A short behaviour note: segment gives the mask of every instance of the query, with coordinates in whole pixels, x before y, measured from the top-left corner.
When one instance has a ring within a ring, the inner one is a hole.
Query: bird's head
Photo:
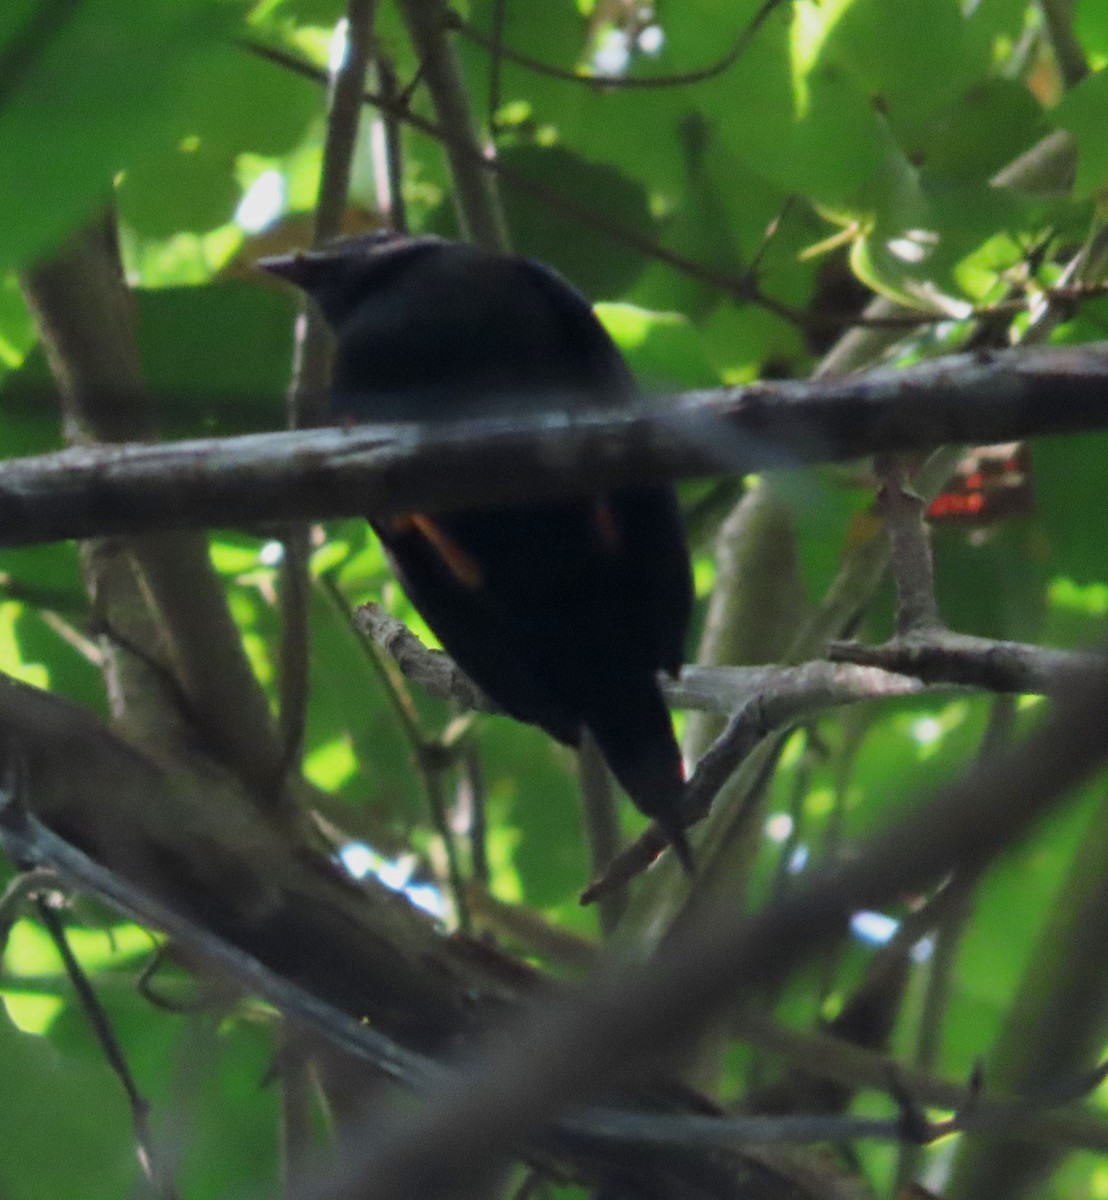
[[[388,287],[391,280],[411,266],[416,258],[435,253],[437,249],[448,244],[431,237],[414,238],[388,231],[379,231],[364,236],[338,239],[316,249],[258,259],[258,267],[297,286],[313,298],[331,325],[337,328],[368,293]]]

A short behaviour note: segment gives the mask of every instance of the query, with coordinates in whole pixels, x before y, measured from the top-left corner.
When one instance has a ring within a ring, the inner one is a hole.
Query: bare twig
[[[853,668],[817,661],[794,666],[726,667],[685,666],[676,681],[663,675],[659,681],[670,706],[728,716],[757,700],[761,710],[761,720],[777,726],[828,708],[855,701],[917,694],[924,689],[914,677],[869,667]],[[376,604],[363,605],[355,612],[355,623],[396,662],[403,675],[439,698],[451,700],[477,712],[501,713],[444,652],[427,648],[403,623]],[[1065,655],[1059,670],[1096,660]]]
[[[995,641],[941,632],[928,639],[870,648],[853,643],[832,643],[832,658],[858,664],[858,672],[840,672],[833,663],[815,662],[790,667],[720,668],[686,667],[677,681],[660,678],[668,702],[676,707],[733,715],[722,733],[697,765],[682,803],[682,816],[687,826],[703,818],[721,787],[769,730],[781,729],[827,708],[862,700],[920,694],[924,689],[919,679],[935,685],[980,687],[996,691],[1055,693],[1071,685],[1074,678],[1093,670],[1101,661],[1098,656]],[[374,604],[358,609],[357,620],[362,629],[395,660],[404,674],[439,697],[452,699],[478,711],[499,711],[443,652],[428,650],[405,625]],[[592,902],[644,870],[666,846],[665,838],[653,825],[615,857],[608,868],[583,892],[582,903]]]
[[[487,840],[487,792],[480,752],[475,738],[469,738],[464,747],[458,785],[458,806],[468,812],[468,835],[470,846],[472,877],[475,883],[481,887],[487,887],[490,876]]]
[[[468,932],[471,924],[466,898],[465,879],[461,866],[456,837],[450,826],[444,786],[444,766],[442,762],[426,761],[443,757],[444,751],[441,746],[425,743],[415,751],[423,761],[420,768],[429,805],[432,826],[437,833],[445,854],[447,866],[447,875],[459,929],[463,932]]]
[[[379,127],[380,131],[380,143],[374,138],[375,158],[375,175],[378,181],[377,204],[392,230],[401,233],[409,231],[403,183],[403,163],[401,123],[396,116],[398,89],[393,62],[387,55],[378,50],[374,62],[380,92],[388,103],[380,109]]]
[[[141,1094],[108,1016],[71,948],[62,922],[55,908],[45,899],[39,898],[34,903],[39,919],[48,932],[62,960],[66,973],[108,1065],[120,1081],[130,1108],[138,1158],[144,1173],[156,1190],[158,1195],[170,1200],[178,1195],[175,1184],[156,1148],[149,1118],[150,1105]]]
[[[704,818],[719,792],[740,764],[749,758],[766,732],[763,709],[759,697],[754,697],[733,715],[716,740],[699,761],[685,789],[679,811],[681,821],[687,827]],[[603,874],[595,878],[581,893],[580,902],[585,906],[601,899],[614,888],[622,888],[650,865],[667,846],[668,840],[654,822],[612,860]],[[776,754],[768,754],[761,761],[760,782],[765,783],[776,763]],[[746,795],[760,795],[760,787],[752,786]]]
[[[771,13],[782,5],[785,0],[766,0],[742,30],[729,50],[717,60],[704,67],[678,73],[641,76],[626,75],[616,76],[589,74],[557,67],[516,51],[505,45],[495,36],[488,35],[453,11],[449,16],[450,25],[471,40],[488,49],[495,58],[499,56],[542,76],[570,83],[588,85],[600,91],[637,89],[644,90],[683,87],[707,81],[726,73],[737,63]]]
[[[494,138],[497,131],[497,116],[501,103],[501,78],[504,55],[503,36],[506,16],[507,0],[494,0],[490,20],[492,32],[482,43],[490,51],[489,68],[487,125]],[[446,15],[448,21],[458,27],[461,19],[453,10],[448,8]],[[468,24],[462,20],[460,24]]]
[[[455,834],[450,825],[444,790],[444,773],[454,754],[445,746],[443,738],[431,738],[424,733],[416,707],[406,686],[402,665],[388,657],[387,635],[380,640],[369,632],[389,622],[388,633],[396,640],[400,635],[394,626],[399,625],[405,636],[418,644],[425,654],[430,654],[412,633],[372,603],[357,611],[354,624],[364,632],[370,633],[369,644],[363,645],[408,742],[412,758],[421,779],[431,824],[439,838],[446,861],[447,879],[459,928],[465,933],[470,925],[462,868]],[[333,603],[347,615],[346,601],[332,579],[327,576],[323,584]],[[367,621],[366,610],[372,610]]]
[[[1102,660],[1098,654],[1057,650],[1026,644],[995,640],[934,629],[929,633],[898,639],[881,646],[867,646],[853,642],[831,642],[827,648],[830,661],[870,666],[916,678],[927,683],[982,688],[995,692],[1054,694],[1066,688],[1074,675],[1093,669]]]
[[[11,790],[6,790],[0,805],[0,830],[6,850],[16,859],[54,871],[73,885],[90,892],[133,920],[162,929],[189,956],[217,970],[226,980],[262,998],[343,1049],[419,1092],[449,1078],[443,1068],[424,1056],[405,1049],[364,1022],[351,1017],[274,972],[247,953],[162,904],[61,839],[21,807]],[[762,1021],[742,1033],[770,1049],[789,1055],[817,1070],[881,1090],[889,1090],[890,1066],[885,1057],[834,1042],[826,1036],[788,1033]],[[1078,1114],[1054,1116],[1026,1105],[1020,1121],[1020,1131],[1040,1139],[1108,1151],[1108,1129],[1095,1119]],[[955,1085],[908,1074],[905,1085],[924,1102],[956,1107],[966,1102],[967,1092]],[[626,1137],[675,1142],[684,1137],[689,1127],[669,1124],[659,1115],[636,1130],[625,1129]],[[598,1135],[615,1109],[596,1109],[579,1115],[567,1129],[586,1134],[595,1118]],[[1052,1096],[1055,1103],[1064,1103],[1085,1092],[1088,1079]],[[739,1134],[723,1126],[718,1142],[731,1145]],[[696,1132],[695,1144],[705,1144],[706,1131]],[[983,1107],[992,1101],[982,1096]]]
[[[1018,986],[985,1065],[988,1080],[1016,1093],[1053,1091],[1059,1077],[1086,1078],[1101,1053],[1108,1027],[1108,962],[1104,940],[1097,933],[1108,919],[1108,800],[1102,795],[1077,841],[1070,865],[1031,949]],[[1058,1160],[1058,1153],[1012,1140],[985,1145],[970,1141],[959,1150],[949,1183],[949,1196],[960,1199],[989,1194],[1025,1198],[1039,1193]]]
[[[312,1098],[312,1070],[307,1046],[300,1030],[287,1020],[282,1022],[278,1031],[276,1069],[281,1094],[279,1134],[280,1173],[282,1196],[287,1197],[292,1195],[296,1180],[309,1160],[312,1144],[311,1102]]]
[[[944,890],[948,903],[936,926],[932,953],[928,966],[922,1011],[917,1031],[913,1066],[920,1071],[931,1074],[938,1062],[942,1043],[942,1034],[953,980],[956,957],[961,945],[961,937],[971,911],[971,897],[979,879],[978,872],[969,871],[956,874]],[[897,1194],[901,1193],[915,1174],[920,1155],[918,1146],[905,1145],[897,1159]]]
[[[342,230],[353,156],[357,140],[377,0],[348,0],[346,15],[346,53],[332,83],[314,225],[314,241],[317,246],[337,236]],[[282,537],[284,548],[280,571],[279,711],[285,770],[298,772],[307,719],[309,683],[310,530],[302,524],[287,528]],[[288,397],[288,428],[308,428],[321,422],[332,353],[333,337],[318,310],[302,295],[295,330],[293,370]]]
[[[274,1004],[281,1012],[324,1034],[330,1040],[390,1076],[413,1087],[424,1087],[433,1071],[429,1059],[402,1048],[386,1036],[337,1009],[279,975],[246,952],[177,913],[57,836],[23,808],[7,789],[0,800],[0,837],[9,856],[55,871],[72,884],[86,890],[136,922],[162,930],[197,959],[229,976],[238,986]]]
[[[466,886],[467,902],[477,925],[505,939],[530,955],[537,955],[544,959],[579,971],[596,965],[600,952],[598,943],[550,922],[539,913],[522,905],[508,903],[491,894],[486,887],[470,881]]]
[[[578,753],[578,772],[592,877],[604,874],[619,850],[620,840],[618,812],[611,780],[598,746],[592,736],[586,732]],[[602,897],[599,909],[600,926],[605,935],[613,933],[618,923],[627,899],[619,888],[613,888]]]
[[[395,663],[404,677],[419,683],[432,695],[454,701],[469,710],[481,712],[502,712],[444,652],[429,649],[406,625],[377,604],[369,603],[356,608],[354,616],[356,626]]]

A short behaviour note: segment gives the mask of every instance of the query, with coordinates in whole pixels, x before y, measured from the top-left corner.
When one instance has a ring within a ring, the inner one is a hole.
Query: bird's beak
[[[271,256],[256,260],[256,266],[265,271],[300,287],[307,287],[311,285],[319,269],[318,260],[308,253],[297,252],[290,254]]]

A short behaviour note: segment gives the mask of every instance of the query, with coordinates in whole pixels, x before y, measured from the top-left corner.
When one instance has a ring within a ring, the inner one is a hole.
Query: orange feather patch
[[[413,513],[394,518],[391,524],[396,533],[417,532],[430,544],[455,579],[465,587],[476,590],[484,585],[483,571],[477,561],[452,538],[450,534],[425,514]]]

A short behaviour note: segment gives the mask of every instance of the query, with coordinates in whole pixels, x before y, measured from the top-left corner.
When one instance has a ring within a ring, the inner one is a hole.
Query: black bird
[[[561,742],[576,745],[587,728],[635,805],[658,823],[688,870],[692,860],[677,812],[684,779],[680,754],[656,678],[658,670],[679,671],[692,602],[689,559],[674,489],[641,485],[583,499],[444,514],[412,513],[373,524],[408,595],[461,668],[512,716],[539,725]],[[377,234],[308,252],[261,260],[259,265],[311,294],[338,336],[331,404],[333,415],[345,420],[454,419],[478,413],[589,407],[632,402],[639,391],[620,353],[582,296],[552,270],[533,261],[428,237]]]

